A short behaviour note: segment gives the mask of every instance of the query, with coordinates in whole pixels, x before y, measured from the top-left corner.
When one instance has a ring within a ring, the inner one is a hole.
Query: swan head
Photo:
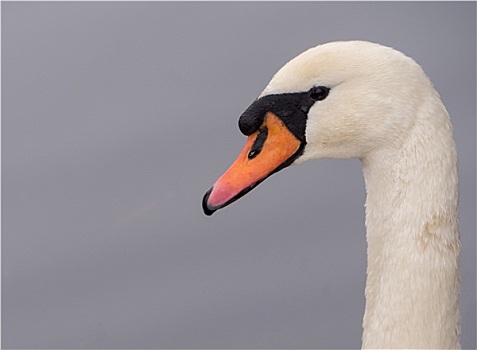
[[[412,59],[391,48],[363,41],[327,43],[307,50],[290,61],[277,72],[260,95],[239,118],[239,128],[248,138],[245,146],[235,162],[207,192],[203,200],[203,211],[208,215],[240,198],[268,177],[287,166],[311,159],[328,158],[364,158],[380,149],[398,147],[415,122],[417,111],[424,98],[424,94],[434,90],[422,69]]]

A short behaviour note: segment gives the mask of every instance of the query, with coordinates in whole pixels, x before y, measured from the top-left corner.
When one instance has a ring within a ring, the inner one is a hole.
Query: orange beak
[[[301,153],[303,148],[301,142],[292,134],[281,120],[273,112],[266,112],[263,123],[257,131],[250,135],[243,149],[236,160],[230,167],[217,181],[209,190],[205,195],[203,201],[203,207],[205,214],[210,215],[215,211],[231,203],[244,195],[269,176],[292,163]]]

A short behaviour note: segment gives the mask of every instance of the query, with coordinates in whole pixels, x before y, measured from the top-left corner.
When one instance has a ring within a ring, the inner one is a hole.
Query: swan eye
[[[313,87],[310,91],[310,96],[313,100],[318,101],[324,100],[328,95],[330,89],[326,87],[322,86],[316,86],[318,87]]]

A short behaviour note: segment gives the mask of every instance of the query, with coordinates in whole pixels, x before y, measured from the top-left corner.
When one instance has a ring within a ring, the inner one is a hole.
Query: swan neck
[[[460,348],[459,277],[459,257],[460,245],[457,215],[458,185],[456,152],[448,115],[439,99],[423,108],[427,113],[421,113],[407,136],[399,146],[384,148],[362,159],[367,194],[366,205],[366,220],[368,251],[367,279],[365,292],[366,304],[363,326],[363,348]]]

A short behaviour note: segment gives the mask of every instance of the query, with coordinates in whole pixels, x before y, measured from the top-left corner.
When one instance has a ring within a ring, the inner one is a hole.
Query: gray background
[[[71,3],[2,3],[2,220],[2,331],[4,348],[359,348],[364,302],[366,253],[364,221],[364,187],[359,160],[323,160],[292,167],[269,179],[246,197],[210,218],[201,213],[201,196],[236,157],[246,139],[237,128],[238,116],[258,95],[278,68],[305,49],[325,42],[344,39],[364,39],[395,47],[417,60],[432,79],[452,117],[460,161],[460,217],[462,236],[462,315],[464,348],[475,348],[475,192],[475,101],[476,3]]]

